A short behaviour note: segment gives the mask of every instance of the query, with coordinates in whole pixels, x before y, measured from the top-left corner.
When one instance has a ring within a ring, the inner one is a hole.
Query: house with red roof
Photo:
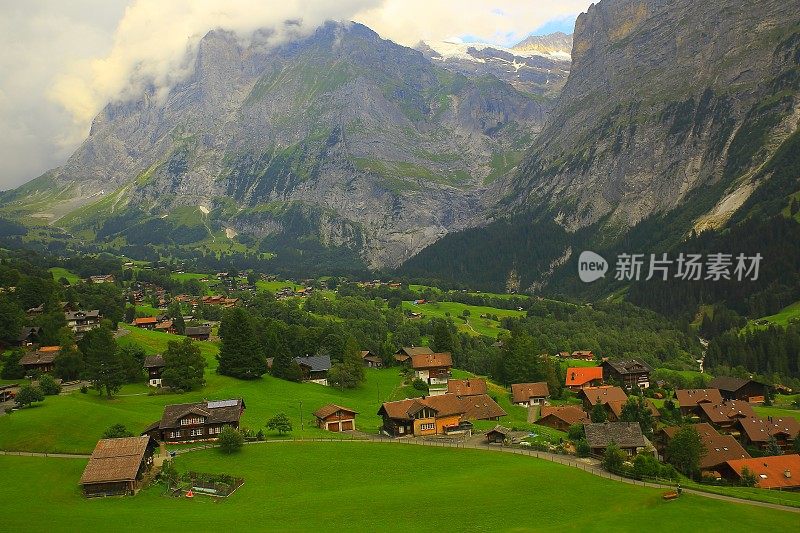
[[[571,390],[576,392],[585,387],[594,387],[603,384],[603,371],[602,367],[571,367],[567,369],[565,385]]]
[[[728,460],[720,469],[720,473],[724,478],[734,482],[740,482],[745,468],[755,476],[757,487],[765,489],[795,490],[800,488],[800,455],[796,454],[773,456],[745,459]]]

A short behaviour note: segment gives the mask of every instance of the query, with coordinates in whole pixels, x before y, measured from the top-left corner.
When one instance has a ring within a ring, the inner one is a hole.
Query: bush
[[[226,426],[221,430],[218,441],[220,449],[223,453],[230,454],[237,452],[242,448],[244,442],[244,438],[238,430],[230,426]]]
[[[117,423],[113,425],[106,429],[104,433],[102,438],[106,439],[115,438],[133,437],[134,435],[122,424]]]
[[[583,424],[573,424],[567,429],[568,438],[574,442],[576,442],[584,438],[585,434],[584,432],[584,428]]]
[[[427,391],[428,389],[428,385],[423,380],[419,378],[415,378],[412,383],[412,387],[417,390],[423,391]]]
[[[47,374],[43,374],[40,378],[38,384],[44,395],[48,396],[57,395],[61,392],[61,385],[55,381],[53,377]]]
[[[287,416],[283,413],[278,413],[267,422],[266,425],[267,428],[273,431],[277,431],[280,435],[291,432],[293,428],[291,422]]]
[[[40,388],[29,385],[25,385],[20,389],[15,398],[15,403],[21,407],[29,406],[35,402],[40,402],[44,401],[44,394]]]
[[[80,393],[84,394],[88,394],[88,388],[86,385],[82,385],[80,389]]]
[[[588,457],[591,451],[590,447],[585,439],[581,438],[575,442],[576,452],[579,457]]]
[[[626,459],[626,455],[616,444],[612,443],[606,448],[602,462],[602,466],[609,472],[617,473],[622,472],[624,463]]]

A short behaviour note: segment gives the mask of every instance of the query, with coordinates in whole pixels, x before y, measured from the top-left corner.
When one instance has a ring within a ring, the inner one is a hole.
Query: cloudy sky
[[[304,28],[312,28],[329,19],[363,22],[386,38],[411,47],[420,40],[442,40],[454,37],[511,46],[528,35],[562,30],[570,34],[576,16],[590,5],[588,0],[71,0],[0,0],[0,190],[14,187],[62,163],[86,136],[92,119],[108,101],[135,95],[142,82],[154,83],[165,91],[187,71],[187,61],[199,39],[208,31],[219,27],[237,32],[244,38],[260,27],[280,28],[284,20],[302,20]]]

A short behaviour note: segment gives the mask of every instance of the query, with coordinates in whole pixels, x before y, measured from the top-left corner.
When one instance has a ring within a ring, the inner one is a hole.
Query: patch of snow
[[[479,51],[489,48],[508,53],[518,57],[529,57],[538,56],[548,58],[554,60],[567,61],[571,61],[571,53],[563,51],[555,51],[546,53],[534,50],[517,50],[487,43],[466,43],[456,38],[443,41],[422,41],[422,43],[430,48],[440,55],[442,58],[433,58],[438,60],[457,59],[472,61],[479,63],[485,63],[484,59],[473,56],[468,52],[471,48]],[[516,69],[516,61],[514,65]]]
[[[199,208],[199,209],[203,214],[207,215],[211,212],[210,211],[206,206],[201,205],[197,207]]]
[[[232,239],[236,237],[238,234],[238,232],[232,228],[225,228],[225,234],[228,239]]]

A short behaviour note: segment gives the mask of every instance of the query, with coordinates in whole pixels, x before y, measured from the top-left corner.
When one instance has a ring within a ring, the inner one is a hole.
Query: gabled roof
[[[157,324],[158,320],[157,317],[151,316],[147,316],[149,317],[143,317],[135,318],[132,323],[134,325],[140,325]]]
[[[184,333],[186,336],[199,335],[210,335],[212,329],[211,326],[205,325],[200,326],[186,326]]]
[[[413,369],[441,368],[442,367],[452,367],[452,355],[448,352],[443,352],[441,353],[434,353],[416,354],[411,356],[411,365]]]
[[[146,356],[144,360],[144,365],[143,363],[144,368],[161,368],[165,366],[164,361],[162,355],[155,355],[151,356]]]
[[[418,347],[410,346],[412,347],[402,347],[395,353],[398,355],[404,355],[410,357],[414,355],[425,354],[430,354],[434,353],[430,348],[426,346],[422,346]]]
[[[747,459],[751,457],[737,440],[732,435],[721,435],[708,423],[692,424],[698,433],[705,447],[705,451],[700,460],[700,470],[708,470],[713,469],[729,460],[742,459]],[[662,431],[670,441],[681,428],[680,426],[663,427]]]
[[[167,330],[172,328],[174,324],[172,320],[165,320],[156,324],[155,329],[163,329]]]
[[[622,448],[645,447],[645,440],[638,423],[632,422],[606,422],[604,423],[589,423],[584,425],[585,434],[588,443],[591,448],[605,448],[613,442]]]
[[[800,423],[793,417],[778,418],[774,417],[764,418],[753,417],[749,418],[741,418],[738,423],[750,441],[768,443],[770,436],[784,436],[789,439],[793,439],[797,437],[800,432]]]
[[[708,389],[684,389],[676,390],[676,398],[681,408],[682,407],[693,407],[703,403],[710,403],[714,406],[723,402],[719,389],[710,388]]]
[[[627,401],[627,396],[623,390],[619,387],[613,386],[602,386],[598,387],[584,387],[578,394],[579,397],[585,397],[591,406],[593,406],[598,403],[605,404],[611,402],[623,402]]]
[[[511,429],[505,427],[500,425],[496,425],[495,427],[487,432],[487,436],[489,434],[496,433],[505,436],[507,436],[511,434]]]
[[[487,389],[486,381],[484,379],[474,378],[469,378],[461,380],[455,379],[448,380],[447,389],[448,393],[460,396],[468,396],[480,394],[486,394]]]
[[[652,370],[648,365],[635,359],[629,360],[615,360],[617,361],[607,360],[602,363],[607,364],[620,374],[625,374],[647,372],[651,372]]]
[[[295,360],[299,365],[308,367],[312,371],[326,371],[331,369],[331,360],[329,355],[325,355],[323,356],[313,356],[295,357]]]
[[[80,479],[80,484],[86,484],[127,481],[135,480],[150,440],[149,436],[132,437],[99,440]]]
[[[53,347],[44,347],[36,351],[25,353],[18,363],[23,366],[52,364],[60,352],[60,347],[57,346]]]
[[[206,424],[232,423],[238,421],[245,406],[243,399],[231,399],[233,400],[214,401],[210,402],[206,401],[193,403],[166,405],[161,420],[159,423],[159,429],[166,429],[179,427],[179,420],[184,417],[191,414],[195,414],[206,417]]]
[[[354,415],[358,414],[355,410],[337,405],[333,404],[329,404],[322,407],[313,413],[316,418],[323,419],[340,411],[348,413]]]
[[[717,376],[709,383],[709,387],[716,388],[723,391],[730,392],[736,392],[750,382],[755,380],[750,380],[727,376]]]
[[[717,405],[705,403],[699,404],[699,406],[708,419],[713,423],[725,423],[735,419],[747,418],[751,418],[756,416],[750,404],[744,401],[738,400],[729,400]]]
[[[17,339],[18,342],[22,342],[27,340],[31,337],[39,334],[42,328],[37,326],[31,327],[26,327],[21,328],[20,334]]]
[[[800,487],[800,455],[796,454],[773,456],[745,459],[730,460],[726,463],[739,477],[746,466],[755,476],[758,487],[766,489]]]
[[[520,383],[511,385],[512,399],[513,403],[520,403],[527,402],[532,398],[545,398],[550,396],[548,385],[546,382],[538,382],[534,383]]]
[[[550,406],[545,406],[541,408],[539,421],[550,416],[561,420],[570,425],[581,423],[588,423],[590,420],[587,414],[583,410],[576,406],[562,406],[558,407]]]
[[[378,412],[379,415],[384,414],[390,418],[402,420],[411,420],[413,414],[425,407],[435,410],[438,417],[460,415],[465,419],[474,420],[489,419],[507,415],[505,411],[491,398],[485,394],[470,396],[459,396],[452,394],[441,395],[422,398],[407,399],[393,402],[387,402],[383,404]]]
[[[602,380],[603,378],[602,367],[571,367],[567,369],[565,386],[581,386],[596,380]]]
[[[93,310],[87,311],[80,310],[76,311],[69,311],[65,312],[65,319],[68,320],[86,319],[93,318],[99,318],[100,316],[99,310]]]

